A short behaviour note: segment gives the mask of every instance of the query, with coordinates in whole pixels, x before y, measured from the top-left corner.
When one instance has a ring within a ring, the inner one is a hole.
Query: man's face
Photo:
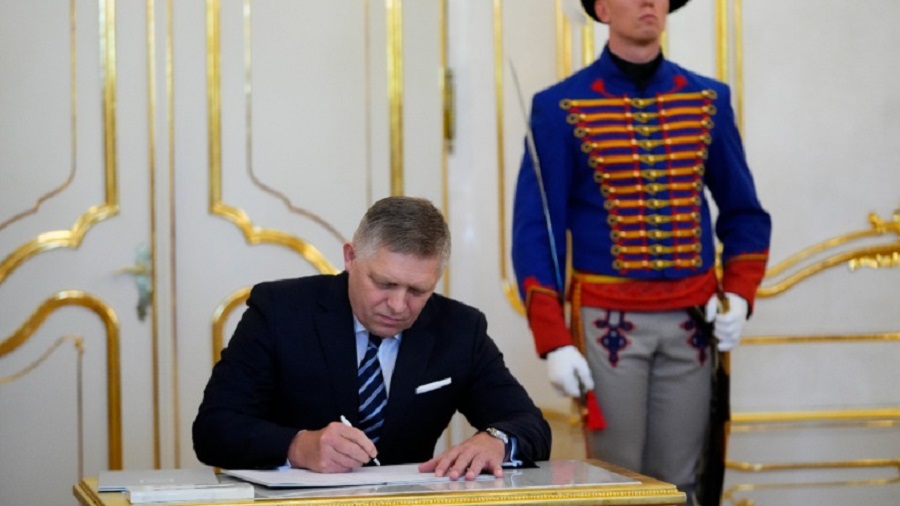
[[[344,249],[345,269],[348,273],[349,298],[354,315],[370,333],[384,337],[390,337],[412,326],[435,288],[440,275],[441,259],[439,255],[432,258],[420,258],[416,256],[391,252],[385,248],[379,248],[367,257],[359,257],[351,244],[345,244]]]
[[[601,20],[609,25],[610,37],[615,37],[624,42],[636,45],[644,45],[657,42],[665,28],[667,14],[669,7],[669,0],[597,0],[595,6],[597,14]]]

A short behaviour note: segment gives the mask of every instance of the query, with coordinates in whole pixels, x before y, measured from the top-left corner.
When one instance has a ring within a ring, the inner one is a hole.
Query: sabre
[[[701,501],[697,503],[703,506],[719,506],[722,494],[725,471],[725,461],[727,441],[726,426],[730,419],[730,353],[717,351],[717,339],[714,333],[714,321],[707,321],[706,306],[691,306],[688,311],[703,334],[709,335],[711,358],[711,399],[709,419],[710,424],[705,443],[697,478],[697,495]],[[715,311],[719,314],[727,313],[730,308],[729,300],[719,285],[716,290],[717,306]]]
[[[516,70],[510,58],[509,64],[521,111],[526,127],[526,142],[529,154],[532,158],[534,171],[537,179],[541,202],[546,225],[554,270],[556,277],[560,301],[563,302],[564,296],[564,285],[554,237],[552,223],[550,217],[548,201],[543,181],[540,163],[533,134]],[[592,430],[603,430],[606,426],[606,422],[593,391],[587,391],[579,377],[578,381],[580,395],[577,404],[580,400],[581,408],[581,415],[586,425]]]
[[[517,94],[520,108],[526,127],[526,144],[533,163],[534,170],[538,184],[542,207],[549,239],[549,243],[560,299],[563,299],[564,286],[554,237],[552,224],[549,212],[549,205],[543,181],[541,168],[533,135],[517,73],[511,59],[509,59],[509,64],[514,84]]]

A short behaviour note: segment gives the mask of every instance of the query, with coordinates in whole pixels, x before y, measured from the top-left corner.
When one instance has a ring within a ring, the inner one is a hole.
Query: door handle
[[[135,265],[127,267],[120,268],[115,271],[116,275],[126,274],[131,275],[135,283],[138,293],[138,299],[136,307],[138,320],[143,322],[146,318],[150,306],[152,302],[152,266],[150,250],[147,245],[142,243],[137,247],[136,252]]]

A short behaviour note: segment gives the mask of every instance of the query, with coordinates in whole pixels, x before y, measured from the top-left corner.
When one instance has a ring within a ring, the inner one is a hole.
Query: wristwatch
[[[485,429],[485,432],[491,436],[496,438],[502,441],[505,445],[509,445],[509,439],[508,435],[504,432],[500,430],[493,427],[489,427]]]
[[[489,427],[485,429],[486,433],[491,436],[498,439],[504,443],[504,462],[508,461],[510,457],[511,450],[510,439],[508,435],[504,432],[500,430],[493,427]]]

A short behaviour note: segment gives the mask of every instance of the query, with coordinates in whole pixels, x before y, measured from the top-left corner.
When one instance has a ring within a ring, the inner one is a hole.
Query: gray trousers
[[[685,310],[657,312],[624,312],[582,307],[581,312],[585,353],[594,379],[596,396],[607,422],[607,428],[601,431],[586,431],[589,456],[674,484],[690,495],[694,489],[696,469],[708,428],[711,390],[711,359],[707,336],[703,335]]]

